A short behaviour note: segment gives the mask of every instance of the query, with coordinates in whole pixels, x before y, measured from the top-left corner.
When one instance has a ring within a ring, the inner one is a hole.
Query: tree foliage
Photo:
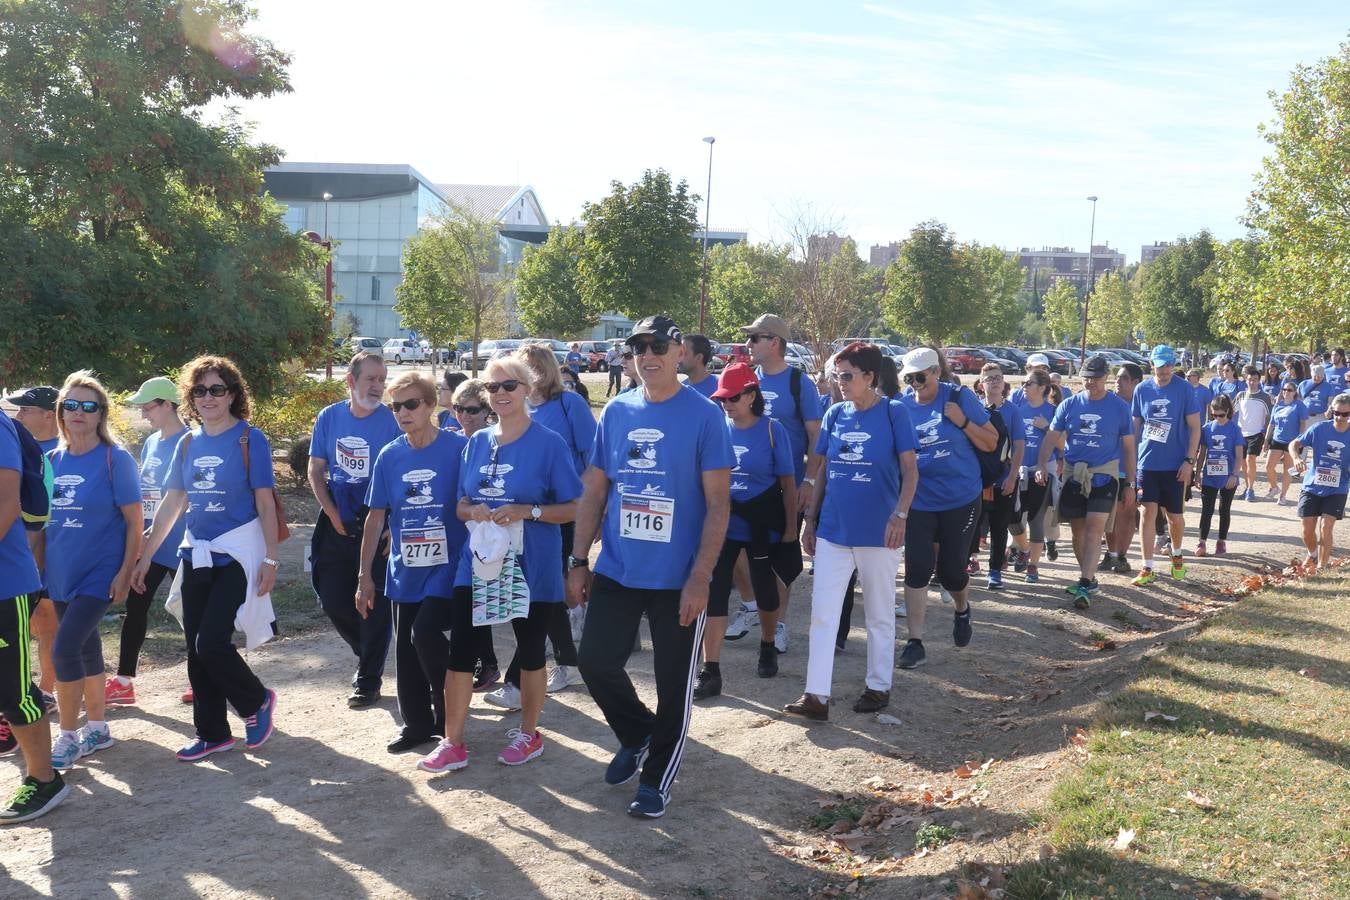
[[[1268,261],[1264,242],[1254,236],[1244,239],[1236,239],[1218,247],[1212,267],[1211,324],[1215,335],[1242,347],[1279,336],[1286,326],[1279,314],[1272,314],[1279,301],[1268,294],[1269,282],[1266,276]]]
[[[899,255],[886,272],[882,308],[887,324],[906,335],[937,346],[945,345],[953,338],[970,330],[981,317],[980,297],[975,286],[975,276],[965,254],[944,224],[929,220],[916,226],[902,246]]]
[[[323,251],[285,230],[276,203],[261,193],[263,168],[279,160],[277,149],[253,144],[234,111],[208,122],[202,109],[211,102],[270,96],[288,90],[285,55],[245,30],[253,14],[238,0],[201,0],[187,5],[163,0],[106,0],[94,4],[67,0],[4,0],[0,8],[0,193],[0,314],[11,326],[0,339],[0,381],[57,380],[70,370],[92,365],[113,384],[129,384],[202,352],[226,352],[237,360],[256,392],[266,395],[279,383],[279,364],[298,355],[318,356],[328,329],[319,287],[313,275]]]
[[[1194,236],[1180,238],[1143,270],[1142,283],[1139,294],[1141,323],[1151,343],[1167,342],[1182,346],[1196,347],[1213,343],[1215,339],[1210,324],[1212,305],[1209,300],[1212,278],[1210,266],[1215,256],[1215,242],[1206,230]]]
[[[1008,343],[1018,339],[1021,323],[1026,311],[1020,297],[1024,279],[1023,269],[1016,257],[1010,257],[1001,248],[971,243],[960,248],[961,261],[967,270],[966,280],[981,310],[978,318],[968,330],[972,341],[983,343]]]
[[[1069,280],[1060,279],[1042,294],[1043,313],[1042,317],[1045,329],[1054,346],[1077,346],[1081,337],[1081,308],[1077,290]]]
[[[1099,346],[1127,348],[1135,346],[1138,315],[1136,300],[1136,286],[1124,272],[1107,272],[1098,279],[1089,301],[1088,342]]]
[[[544,244],[527,248],[516,270],[515,283],[517,310],[526,332],[532,335],[561,337],[577,335],[594,327],[601,311],[584,302],[579,291],[577,269],[584,242],[580,227],[574,223],[569,229],[555,224]]]
[[[787,246],[743,242],[735,244],[710,247],[706,331],[722,339],[739,334],[738,327],[750,323],[760,314],[773,313],[790,320],[794,317],[790,309],[789,296],[792,290],[791,262]]]
[[[685,180],[674,185],[665,170],[646,170],[640,180],[629,186],[613,181],[610,194],[598,203],[587,203],[584,208],[584,243],[578,266],[578,290],[587,307],[597,310],[615,310],[635,319],[659,313],[670,315],[686,330],[696,323],[700,260],[700,248],[692,238],[698,228],[696,196],[689,193]]]

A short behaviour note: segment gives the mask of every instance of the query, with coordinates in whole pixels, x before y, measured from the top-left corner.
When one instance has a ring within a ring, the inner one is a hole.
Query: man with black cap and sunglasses
[[[373,604],[364,617],[358,613],[352,598],[357,594],[362,530],[368,509],[365,500],[374,461],[383,447],[402,436],[394,414],[383,402],[388,370],[381,355],[364,351],[352,357],[346,378],[350,399],[326,407],[316,418],[310,449],[308,480],[321,509],[311,544],[312,584],[325,612],[359,661],[347,705],[355,710],[369,707],[378,702],[392,629],[391,603],[384,592],[387,556],[377,552],[371,574],[376,588]]]
[[[18,409],[12,419],[24,425],[38,443],[44,453],[48,453],[57,447],[59,439],[56,411],[58,391],[55,387],[43,385],[26,389],[4,399],[8,403]]]
[[[676,322],[661,314],[638,322],[628,340],[641,386],[618,396],[603,409],[584,480],[567,580],[567,604],[589,603],[579,654],[579,667],[587,685],[621,745],[605,773],[607,784],[623,784],[642,772],[638,792],[628,808],[630,815],[653,818],[663,815],[685,751],[692,692],[713,569],[723,544],[730,511],[729,486],[735,458],[721,410],[678,380],[678,367],[685,351]],[[654,713],[638,698],[626,668],[642,614],[649,618],[658,704]],[[597,536],[603,541],[593,580],[589,571],[589,551]]]

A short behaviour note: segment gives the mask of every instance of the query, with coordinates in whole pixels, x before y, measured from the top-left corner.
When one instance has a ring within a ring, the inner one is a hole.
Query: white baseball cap
[[[1027,367],[1036,366],[1044,366],[1049,367],[1050,363],[1048,357],[1042,353],[1033,353],[1027,357],[1026,364]]]
[[[511,545],[511,538],[507,528],[490,521],[480,522],[471,521],[467,523],[470,533],[470,543],[473,573],[479,580],[490,581],[499,577],[507,551]]]
[[[925,371],[940,366],[940,361],[937,351],[927,347],[919,347],[908,352],[903,358],[903,364],[901,376]]]

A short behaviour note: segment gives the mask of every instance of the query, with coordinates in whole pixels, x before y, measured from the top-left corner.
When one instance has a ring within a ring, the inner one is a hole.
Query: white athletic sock
[[[90,720],[86,719],[86,727],[91,731],[98,731],[107,730],[107,724],[105,720]]]
[[[742,606],[746,612],[758,612],[757,601],[753,600],[748,601],[742,600]]]
[[[72,740],[77,740],[77,732],[73,730],[60,729],[61,737],[67,737]]]

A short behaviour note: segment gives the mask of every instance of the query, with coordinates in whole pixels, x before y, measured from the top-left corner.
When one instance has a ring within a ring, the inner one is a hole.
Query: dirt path
[[[1124,576],[1102,576],[1103,592],[1088,613],[1073,611],[1064,593],[1066,558],[1045,567],[1034,591],[1013,576],[1003,594],[975,590],[975,640],[963,651],[950,646],[946,609],[934,603],[928,630],[929,664],[913,672],[896,672],[890,725],[847,708],[862,685],[865,634],[859,608],[847,651],[838,656],[831,723],[807,726],[778,712],[803,686],[811,577],[795,588],[790,618],[793,645],[776,680],[757,679],[753,637],[724,651],[725,695],[695,710],[689,750],[668,816],[652,823],[623,815],[633,787],[609,788],[600,779],[615,742],[595,706],[580,688],[550,697],[542,723],[548,746],[541,761],[510,771],[494,760],[512,721],[476,700],[468,729],[472,763],[464,772],[434,779],[414,770],[414,755],[390,756],[383,746],[396,732],[392,697],[370,711],[350,712],[343,701],[353,660],[335,636],[325,633],[274,642],[252,655],[252,663],[279,695],[277,735],[258,753],[238,750],[192,766],[170,756],[191,734],[190,711],[176,701],[186,679],[182,664],[148,671],[137,681],[142,707],[111,712],[117,746],[86,760],[68,776],[73,789],[67,804],[37,825],[0,830],[0,896],[210,896],[623,897],[627,896],[762,897],[835,895],[853,872],[876,873],[860,890],[876,896],[917,897],[953,891],[955,870],[966,858],[996,859],[1025,851],[1025,819],[1070,762],[1065,737],[1130,676],[1141,653],[1188,633],[1199,618],[1228,600],[1213,590],[1270,561],[1283,565],[1300,553],[1293,510],[1238,501],[1227,560],[1190,560],[1191,582],[1132,589]],[[917,805],[892,810],[893,828],[869,836],[851,858],[810,821],[837,793],[862,792],[865,802],[917,795]],[[915,828],[930,822],[954,826],[960,839],[929,855],[913,858]],[[652,700],[649,649],[632,658],[640,693]],[[993,759],[987,771],[969,780],[951,774],[962,761]],[[0,761],[0,786],[9,791],[20,772],[14,758]],[[1119,648],[1102,652],[1090,643],[1092,630],[1105,632]],[[509,632],[498,632],[498,654],[510,657]],[[1193,526],[1198,499],[1187,512]]]

